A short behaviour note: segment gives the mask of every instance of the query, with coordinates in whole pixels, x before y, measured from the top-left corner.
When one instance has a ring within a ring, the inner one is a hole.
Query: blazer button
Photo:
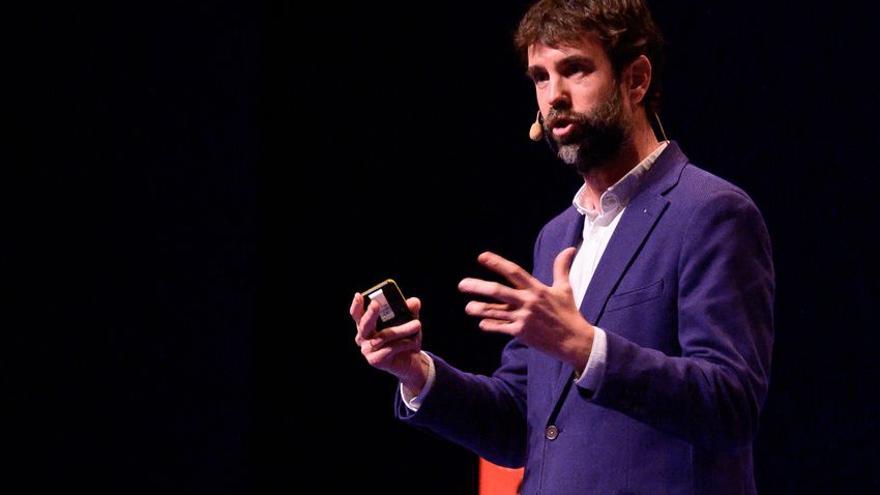
[[[558,437],[559,433],[558,429],[555,425],[551,425],[545,428],[545,435],[546,439],[550,440],[554,440]]]

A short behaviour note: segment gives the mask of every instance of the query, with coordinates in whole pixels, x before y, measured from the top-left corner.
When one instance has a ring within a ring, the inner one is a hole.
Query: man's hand
[[[411,395],[418,395],[427,380],[429,366],[426,357],[421,354],[421,323],[418,319],[421,304],[419,298],[409,298],[406,302],[415,319],[404,324],[384,329],[377,333],[376,326],[380,304],[374,301],[365,310],[363,294],[356,293],[350,306],[350,314],[357,327],[355,342],[360,348],[362,354],[370,365],[396,376]]]
[[[579,371],[584,369],[591,351],[594,329],[582,316],[575,303],[568,273],[576,251],[573,247],[562,251],[555,259],[553,285],[548,287],[530,275],[526,270],[494,253],[484,252],[478,258],[479,262],[491,270],[505,277],[513,287],[479,279],[467,278],[459,282],[459,291],[497,301],[490,303],[471,301],[466,306],[466,313],[480,318],[479,327],[484,331],[504,333],[518,338],[527,345],[571,365]]]

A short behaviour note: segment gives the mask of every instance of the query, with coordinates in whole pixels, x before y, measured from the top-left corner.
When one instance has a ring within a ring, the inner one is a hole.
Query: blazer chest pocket
[[[607,302],[606,312],[608,312],[629,307],[659,298],[663,294],[664,284],[662,279],[645,287],[613,295]]]

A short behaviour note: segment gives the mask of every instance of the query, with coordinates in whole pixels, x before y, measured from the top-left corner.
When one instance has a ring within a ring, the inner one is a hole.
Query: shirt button
[[[555,440],[558,436],[559,432],[558,428],[554,425],[549,425],[545,430],[545,435],[546,439],[551,440]]]
[[[619,206],[618,198],[615,196],[608,196],[604,198],[603,197],[602,206],[604,212],[609,212],[615,209]]]

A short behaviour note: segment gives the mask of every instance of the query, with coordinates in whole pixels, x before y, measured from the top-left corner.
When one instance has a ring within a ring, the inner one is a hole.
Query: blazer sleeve
[[[750,443],[756,433],[759,413],[767,392],[773,335],[773,313],[774,275],[769,237],[761,215],[748,196],[737,190],[715,191],[693,214],[684,231],[678,265],[677,327],[681,356],[668,356],[658,350],[642,347],[612,332],[607,332],[607,358],[605,372],[593,393],[582,389],[584,396],[600,405],[614,409],[699,445],[715,448],[733,448]]]
[[[501,366],[491,377],[472,374],[458,370],[433,354],[436,372],[434,385],[417,412],[410,411],[403,402],[399,393],[395,394],[395,415],[405,423],[428,430],[460,445],[497,464],[508,467],[520,467],[524,465],[526,454],[526,384],[527,348],[514,339],[503,349]]]
[[[525,464],[527,449],[527,381],[529,348],[514,338],[506,345],[501,358],[501,366],[489,377],[462,372],[431,353],[436,372],[434,385],[416,413],[411,410],[403,403],[399,393],[395,394],[395,416],[406,423],[430,431],[458,444],[499,465],[509,467],[520,467]],[[544,234],[543,228],[536,241],[534,252],[536,257]]]

